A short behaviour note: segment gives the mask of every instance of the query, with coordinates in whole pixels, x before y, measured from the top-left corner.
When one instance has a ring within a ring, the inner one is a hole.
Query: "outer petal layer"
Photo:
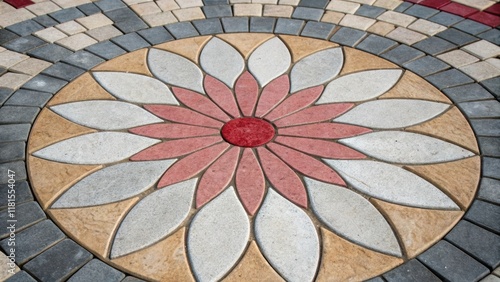
[[[240,75],[244,68],[244,60],[238,51],[233,47],[224,41],[214,36],[205,46],[200,56],[200,63],[203,69],[209,74],[217,78],[230,87],[232,87],[237,77]]]
[[[261,86],[266,86],[269,82],[287,71],[291,63],[291,56],[287,47],[279,38],[276,37],[269,40],[257,48],[251,55],[248,61],[248,67],[250,71],[256,78]]]

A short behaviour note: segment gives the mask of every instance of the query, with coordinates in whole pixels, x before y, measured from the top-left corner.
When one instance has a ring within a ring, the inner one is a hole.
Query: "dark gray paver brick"
[[[124,282],[143,282],[145,281],[138,278],[131,276],[127,276],[126,278],[121,281]]]
[[[13,94],[14,90],[8,88],[0,87],[0,105],[1,105]]]
[[[482,155],[486,156],[499,157],[500,157],[500,138],[496,137],[478,137],[479,145]]]
[[[43,281],[52,281],[56,282],[65,280],[92,258],[92,255],[87,251],[74,242],[68,239],[67,239],[60,242],[32,260],[27,263],[24,267],[25,270],[31,273],[39,279]]]
[[[23,89],[20,89],[13,94],[6,102],[5,105],[9,105],[28,106],[42,107],[52,98],[52,94],[44,92],[35,91]]]
[[[38,114],[40,109],[36,107],[14,106],[4,106],[0,108],[0,123],[32,123]]]
[[[136,33],[128,33],[130,34],[121,35],[110,40],[122,48],[129,52],[133,51],[150,46],[150,44]]]
[[[157,27],[147,29],[139,31],[137,33],[146,40],[152,45],[154,45],[162,43],[169,41],[174,40],[174,38],[165,28],[161,26],[157,26]]]
[[[2,163],[0,165],[0,184],[3,184],[8,183],[9,179],[13,179],[17,181],[21,181],[26,179],[26,167],[24,162],[22,161],[16,161],[18,162]],[[8,171],[14,171],[14,176],[15,177],[11,178],[8,175]]]
[[[466,115],[470,118],[479,118],[500,117],[500,103],[496,101],[492,100],[482,101],[467,102],[459,103],[458,105]]]
[[[118,56],[126,53],[127,52],[115,44],[109,41],[104,41],[90,46],[86,48],[86,50],[92,53],[105,59],[109,60]]]
[[[203,0],[204,5],[208,6],[213,5],[225,5],[229,4],[228,0]]]
[[[91,53],[86,51],[80,50],[62,60],[62,61],[74,66],[87,70],[88,70],[105,61],[101,58]]]
[[[494,77],[489,79],[481,81],[481,84],[485,86],[490,92],[492,92],[495,97],[500,97],[500,77]]]
[[[440,282],[441,280],[422,264],[416,259],[413,259],[384,274],[383,277],[389,282],[398,282],[402,281],[413,282],[418,282],[422,281],[431,282]]]
[[[32,50],[28,53],[29,55],[54,63],[60,61],[60,60],[69,56],[74,53],[72,51],[61,46],[54,44],[48,44],[43,46],[42,46]]]
[[[500,45],[500,30],[496,29],[491,29],[487,31],[477,35],[480,38],[484,39],[493,43],[497,45]]]
[[[412,4],[408,2],[404,2],[399,5],[399,6],[394,9],[395,12],[399,12],[401,13],[403,12],[412,6]]]
[[[127,20],[118,22],[115,22],[115,26],[121,31],[126,34],[132,32],[138,31],[143,29],[148,28],[148,25],[142,21],[139,17],[135,16],[136,17],[132,17]]]
[[[417,59],[417,58],[425,56],[426,55],[422,52],[414,48],[410,47],[406,45],[400,45],[395,48],[388,51],[386,53],[382,54],[382,57],[387,59],[399,65],[401,65],[407,62]]]
[[[15,242],[16,244],[16,263],[23,264],[29,260],[65,238],[64,233],[50,220],[44,220],[16,234]],[[8,237],[0,242],[1,247],[6,253],[10,249]]]
[[[15,141],[17,142],[0,143],[0,162],[7,162],[11,161],[24,160],[25,152],[25,142],[19,141]]]
[[[477,281],[489,273],[488,268],[478,262],[471,257],[448,242],[441,240],[435,245],[423,253],[418,258],[421,262],[440,276],[448,281],[464,282]]]
[[[36,282],[36,280],[30,275],[26,272],[24,271],[20,271],[5,281],[8,282]]]
[[[32,225],[46,218],[44,212],[36,202],[29,202],[21,204],[15,206],[15,213],[9,213],[7,209],[0,211],[0,218],[2,221],[0,224],[1,229],[0,232],[0,238],[4,238],[9,237],[10,231],[8,228],[14,224],[16,234],[27,227]],[[14,215],[16,217],[8,216],[10,215]],[[14,222],[9,220],[17,220]]]
[[[450,13],[444,12],[443,11],[429,18],[428,20],[445,26],[450,26],[455,24],[463,20],[463,18],[459,16]]]
[[[57,92],[68,83],[66,81],[52,77],[41,74],[39,74],[23,85],[23,88],[40,91],[42,92],[55,93]]]
[[[427,56],[420,58],[410,62],[403,64],[404,67],[422,76],[430,75],[446,69],[450,67],[450,66],[442,61],[431,56]]]
[[[3,47],[17,52],[24,53],[30,50],[43,45],[47,44],[45,41],[34,36],[30,35],[29,36],[21,37],[11,40],[6,43],[3,44]]]
[[[167,30],[177,39],[191,37],[199,35],[198,33],[192,24],[188,22],[181,22],[179,23],[175,23],[166,25]]]
[[[323,9],[310,8],[304,7],[297,7],[293,13],[292,18],[308,20],[319,21],[323,15],[324,11]]]
[[[365,37],[367,33],[363,31],[360,30],[347,27],[342,27],[331,37],[330,41],[338,43],[343,45],[350,46],[354,46],[358,43],[359,43],[361,39]]]
[[[376,18],[386,11],[387,10],[379,7],[368,5],[362,5],[361,7],[356,10],[355,14],[358,15],[371,18]]]
[[[471,119],[470,121],[473,128],[476,134],[476,135],[483,136],[495,136],[500,137],[500,119]]]
[[[298,35],[304,25],[304,21],[302,20],[292,19],[278,18],[274,32],[279,34],[283,34]]]
[[[500,179],[500,176],[498,172],[500,171],[500,159],[497,158],[483,157],[482,162],[482,168],[483,176],[498,179]]]
[[[94,3],[88,3],[86,4],[85,4],[77,6],[78,9],[88,16],[91,15],[96,14],[101,12],[101,8],[100,10]]]
[[[5,125],[0,125],[0,142],[19,141],[27,141],[27,140],[30,130],[31,125],[29,124],[7,124]]]
[[[462,220],[446,235],[445,239],[451,242],[467,253],[472,256],[477,260],[491,268],[496,268],[500,263],[500,236],[490,232],[474,224],[464,220]]]
[[[378,55],[384,52],[397,45],[398,45],[395,41],[376,35],[371,34],[367,37],[360,43],[357,46],[357,48],[366,51],[370,53],[376,54]]]
[[[332,33],[336,25],[330,23],[318,22],[312,22],[312,21],[307,23],[302,32],[301,35],[304,36],[322,39],[328,39]]]
[[[96,281],[117,282],[121,281],[125,276],[125,274],[115,269],[101,261],[97,259],[93,259],[84,266],[69,279],[66,281],[71,282],[79,282]]]
[[[21,36],[31,35],[33,33],[40,30],[44,29],[44,26],[41,25],[35,21],[31,20],[25,20],[27,21],[20,22],[16,24],[8,26],[9,27],[5,28]]]
[[[50,27],[54,26],[58,24],[58,22],[54,20],[54,19],[47,15],[43,15],[39,16],[32,19],[37,22],[47,28]]]
[[[0,44],[3,44],[11,40],[18,38],[19,36],[12,32],[7,30],[8,29],[0,29]]]
[[[466,33],[453,28],[450,28],[437,34],[435,35],[453,43],[459,46],[462,46],[473,42],[478,40],[477,38]]]
[[[73,8],[69,8],[57,11],[49,14],[49,16],[53,18],[60,23],[62,23],[76,19],[86,16],[82,12],[75,7],[71,7]]]
[[[475,81],[469,77],[458,70],[454,69],[450,69],[452,70],[448,70],[435,74],[431,75],[426,79],[440,89],[461,85],[471,83]]]
[[[208,18],[227,17],[231,17],[232,15],[232,10],[230,5],[214,5],[212,6],[206,6],[202,7],[202,9],[207,19]]]
[[[276,20],[275,18],[268,18],[252,17],[250,20],[250,31],[253,32],[273,32]]]
[[[447,41],[437,37],[430,37],[428,38],[423,40],[413,45],[413,47],[414,47],[434,56],[456,48],[457,46]]]
[[[93,3],[98,6],[101,10],[105,12],[117,9],[126,7],[126,6],[122,1],[118,0],[100,0]]]
[[[249,18],[247,17],[232,17],[228,18],[223,18],[221,19],[224,30],[226,33],[241,32],[248,32],[249,28]]]
[[[213,18],[211,19],[198,20],[192,21],[192,22],[195,27],[201,35],[218,34],[223,32],[222,26],[220,20],[217,18]]]
[[[413,6],[404,11],[404,13],[410,15],[420,18],[428,19],[430,17],[438,13],[440,11],[435,9],[419,5],[413,5]]]
[[[475,35],[479,33],[481,33],[490,29],[491,27],[488,26],[478,22],[468,19],[465,20],[460,22],[454,25],[453,27],[466,32],[470,34]]]
[[[43,71],[42,73],[48,75],[68,81],[70,81],[74,79],[85,72],[85,70],[62,62],[58,62]]]
[[[16,205],[31,201],[34,199],[27,181],[23,180],[21,181],[16,181],[13,186],[9,187],[9,183],[0,184],[0,192],[5,196],[0,198],[0,209],[6,208],[9,202],[8,195],[10,190],[14,189],[15,193],[15,201]]]
[[[478,193],[478,198],[498,204],[500,204],[500,181],[498,180],[482,177],[480,187]]]
[[[300,0],[299,4],[297,5],[300,7],[306,7],[323,9],[325,8],[329,1],[327,0]]]
[[[484,100],[493,98],[493,96],[480,85],[476,83],[472,83],[474,84],[469,84],[446,89],[445,88],[443,92],[451,99],[456,103],[468,101],[480,100]]]
[[[464,218],[472,222],[485,228],[493,231],[499,234],[500,230],[500,206],[485,202],[483,201],[477,200],[473,202],[473,203],[465,215]]]

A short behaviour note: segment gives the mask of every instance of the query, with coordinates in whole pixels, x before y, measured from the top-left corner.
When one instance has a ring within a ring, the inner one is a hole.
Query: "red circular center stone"
[[[250,117],[245,117],[232,120],[226,123],[222,128],[221,133],[223,138],[228,142],[234,145],[242,147],[256,147],[267,143],[272,140],[275,134],[275,130],[272,124],[262,119]]]

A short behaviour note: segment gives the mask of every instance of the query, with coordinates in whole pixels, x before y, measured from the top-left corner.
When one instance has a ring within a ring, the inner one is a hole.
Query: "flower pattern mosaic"
[[[361,280],[376,276],[416,256],[446,234],[460,218],[471,202],[478,183],[480,167],[477,145],[472,130],[458,109],[440,92],[420,77],[376,56],[325,41],[292,36],[277,36],[265,34],[229,34],[179,40],[136,51],[104,63],[78,78],[57,93],[38,117],[30,136],[28,165],[34,191],[42,206],[67,233],[96,255],[128,273],[150,280],[173,281],[332,281]]]

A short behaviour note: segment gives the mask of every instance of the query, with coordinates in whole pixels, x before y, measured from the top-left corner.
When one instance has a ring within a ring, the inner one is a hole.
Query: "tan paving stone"
[[[256,34],[241,33],[237,34],[221,34],[216,36],[224,40],[233,46],[246,58],[250,55],[253,50],[273,36],[269,34]]]
[[[0,15],[1,15],[17,10],[14,7],[2,1],[1,3],[0,1]]]
[[[233,6],[234,16],[261,16],[262,14],[262,5],[260,4],[236,4]]]
[[[0,53],[0,67],[7,68],[7,69],[16,64],[29,58],[29,56],[23,54],[8,50],[1,52]]]
[[[395,29],[395,26],[392,24],[380,21],[378,21],[369,28],[368,29],[367,31],[383,36],[384,36],[390,32]]]
[[[310,54],[329,48],[339,46],[336,44],[331,42],[320,40],[315,40],[301,37],[297,36],[281,35],[280,37],[286,44],[286,45],[290,47],[293,62],[296,62]]]
[[[343,75],[363,70],[379,69],[396,68],[398,67],[396,65],[386,60],[370,54],[347,47],[343,47],[344,55],[344,65],[340,74]]]
[[[338,12],[347,13],[352,14],[356,12],[356,11],[360,6],[360,4],[356,3],[338,0],[333,0],[327,5],[326,9]]]
[[[47,2],[42,2],[27,6],[26,9],[30,11],[34,14],[38,16],[43,15],[60,10],[62,9],[51,1],[45,1]]]
[[[55,42],[71,50],[75,51],[80,50],[93,44],[97,43],[97,41],[86,34],[80,33],[62,39]]]
[[[440,59],[451,65],[456,68],[457,68],[477,62],[479,59],[462,50],[455,50],[436,56]]]
[[[406,71],[396,85],[387,92],[379,97],[381,99],[399,98],[410,99],[417,99],[426,100],[451,104],[451,101],[435,87],[431,84],[424,80],[419,76],[409,71]]]
[[[418,19],[418,20],[408,26],[408,28],[421,33],[431,36],[447,29],[446,27],[430,21],[422,19]]]
[[[485,40],[481,40],[474,43],[465,46],[460,49],[462,49],[482,59],[485,59],[493,57],[500,55],[500,47],[496,45]]]
[[[34,58],[30,58],[17,64],[10,68],[10,70],[34,76],[42,71],[52,65],[52,63],[44,61],[39,59]]]
[[[9,89],[14,89],[14,90],[19,88],[25,83],[32,78],[30,75],[8,72],[6,73],[0,77],[0,87],[11,88]]]
[[[23,8],[15,10],[6,12],[6,13],[1,14],[0,21],[0,27],[4,28],[11,25],[30,19],[35,17],[35,15],[26,9],[24,8]]]
[[[165,12],[164,12],[143,16],[142,18],[148,25],[152,27],[164,25],[171,23],[177,22],[177,18],[169,11]]]
[[[344,13],[335,12],[331,11],[326,11],[321,20],[322,22],[326,22],[338,24],[342,19],[345,15]]]
[[[491,64],[485,61],[483,61],[461,67],[460,70],[462,71],[476,80],[479,81],[485,80],[500,75],[500,69],[497,68]]]
[[[161,12],[161,9],[153,2],[144,2],[146,3],[135,4],[130,6],[131,9],[135,11],[138,15],[142,16],[147,15],[156,14]]]
[[[399,6],[399,5],[404,2],[400,0],[377,0],[374,4],[374,6],[381,7],[386,9],[393,10]]]
[[[79,24],[83,25],[85,28],[89,30],[113,24],[113,21],[108,18],[108,17],[101,13],[100,13],[82,18],[76,20]]]
[[[8,278],[12,276],[16,273],[20,271],[19,267],[14,263],[16,262],[11,262],[8,256],[1,252],[0,253],[0,280],[3,281],[7,280]]]
[[[91,2],[90,0],[50,0],[52,1],[64,9],[81,5],[88,3],[92,3]]]
[[[203,4],[202,0],[176,0],[177,3],[182,9],[187,8],[195,7],[199,7],[203,6]]]
[[[294,9],[292,6],[280,5],[265,5],[264,8],[263,16],[276,17],[291,17],[292,13],[293,13]]]
[[[2,52],[6,50],[8,50],[3,47],[0,47],[0,52]]]
[[[279,4],[282,5],[293,5],[295,6],[299,4],[300,0],[279,0]]]
[[[148,2],[152,2],[154,0],[125,0],[122,2],[124,2],[129,6],[134,5],[132,4],[136,4]]]
[[[278,0],[252,0],[252,3],[263,4],[278,4]]]
[[[416,18],[415,17],[396,12],[392,11],[387,11],[380,16],[376,19],[383,21],[394,24],[399,26],[406,27],[416,20]]]
[[[92,70],[108,71],[112,71],[129,72],[152,76],[147,66],[146,57],[148,49],[141,49],[118,57],[114,59],[104,63],[103,63]]]
[[[196,63],[198,62],[199,55],[201,51],[201,49],[211,37],[209,36],[205,36],[203,37],[189,38],[168,42],[155,46],[156,48],[176,53],[187,58]],[[223,35],[218,35],[221,36]]]
[[[366,30],[376,22],[376,20],[360,16],[348,14],[341,20],[340,25],[350,27],[357,29]]]
[[[175,10],[180,8],[177,3],[173,0],[159,0],[161,1],[157,1],[156,3],[160,8],[163,11],[168,11]]]
[[[390,38],[405,44],[410,45],[411,45],[424,39],[428,37],[422,34],[402,27],[397,27],[397,28],[386,35],[386,37]]]
[[[36,32],[35,31],[34,35],[48,42],[53,43],[58,40],[69,36],[54,27],[50,27]]]
[[[72,35],[86,31],[87,29],[75,21],[70,21],[55,26],[56,28],[70,36]]]
[[[376,0],[349,0],[347,1],[363,4],[372,5]]]
[[[498,69],[500,69],[500,59],[496,58],[489,58],[491,59],[488,59],[485,61],[489,63]]]
[[[201,8],[197,7],[193,8],[191,8],[176,10],[173,11],[174,14],[179,21],[190,21],[198,19],[204,19],[205,17],[204,13],[202,12]]]
[[[103,41],[123,34],[123,33],[112,25],[107,25],[109,26],[105,26],[87,31],[86,34],[87,34],[98,41]]]
[[[489,7],[494,4],[495,4],[495,1],[485,0],[453,0],[453,2],[459,3],[468,6],[481,10],[483,10]]]

